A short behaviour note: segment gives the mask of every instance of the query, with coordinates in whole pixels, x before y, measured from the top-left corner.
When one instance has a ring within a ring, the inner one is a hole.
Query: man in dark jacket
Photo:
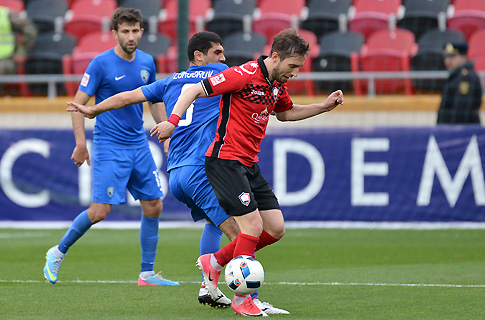
[[[437,124],[480,124],[479,111],[482,100],[482,90],[479,77],[475,71],[473,62],[469,61],[467,56],[468,46],[466,43],[446,43],[444,50],[444,63],[450,74],[445,84],[442,95],[442,99],[438,113]]]

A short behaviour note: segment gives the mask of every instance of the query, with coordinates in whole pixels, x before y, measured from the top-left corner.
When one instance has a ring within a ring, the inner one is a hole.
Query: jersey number
[[[194,104],[192,103],[185,113],[185,119],[180,120],[178,126],[187,126],[192,122],[192,118],[194,106]],[[196,84],[184,84],[181,90],[181,94],[185,90],[194,85]]]

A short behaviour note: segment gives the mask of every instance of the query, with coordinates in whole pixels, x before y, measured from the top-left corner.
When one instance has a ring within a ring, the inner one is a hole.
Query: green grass
[[[265,268],[265,283],[260,293],[262,300],[289,310],[291,315],[270,316],[285,319],[485,319],[485,230],[436,230],[430,231],[380,230],[289,229],[282,241],[261,251],[257,256]],[[162,269],[165,278],[182,282],[181,287],[138,287],[135,282],[139,272],[139,243],[137,230],[91,230],[73,246],[60,271],[60,281],[55,285],[44,282],[42,273],[45,251],[60,240],[66,230],[20,230],[0,229],[0,319],[230,319],[239,318],[229,309],[221,310],[199,305],[197,301],[200,274],[195,266],[201,229],[161,229],[156,270]],[[440,286],[403,286],[406,284],[432,284]],[[221,283],[221,289],[230,297],[230,290]],[[106,283],[96,281],[115,281]]]

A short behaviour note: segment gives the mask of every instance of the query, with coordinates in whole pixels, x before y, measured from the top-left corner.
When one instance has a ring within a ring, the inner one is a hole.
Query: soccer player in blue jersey
[[[220,96],[198,100],[189,109],[181,120],[170,141],[168,155],[168,163],[167,168],[170,173],[169,183],[171,191],[178,200],[184,203],[190,208],[194,222],[203,219],[207,220],[200,240],[200,252],[213,253],[220,249],[222,231],[232,240],[239,234],[239,229],[233,218],[228,216],[220,206],[205,175],[204,162],[204,154],[214,138],[219,112]],[[222,41],[217,34],[210,32],[198,32],[189,40],[187,51],[189,62],[189,67],[187,71],[174,74],[167,78],[131,91],[118,94],[92,107],[88,107],[75,103],[69,103],[68,111],[74,112],[79,111],[89,118],[93,118],[105,111],[118,109],[130,104],[149,101],[153,103],[164,102],[168,114],[170,114],[182,91],[199,82],[203,79],[227,69],[226,65],[218,62],[224,62],[225,58],[223,52]],[[214,307],[227,307],[231,306],[231,300],[226,297],[219,290],[216,300],[212,298],[203,282],[198,297],[200,303],[208,304]],[[288,313],[284,310],[276,308],[267,303],[261,303],[261,308],[265,309],[267,313]]]
[[[160,274],[155,274],[154,267],[158,243],[159,218],[163,207],[161,199],[163,195],[157,169],[149,148],[147,136],[143,124],[143,103],[135,103],[123,109],[109,112],[98,117],[95,125],[92,156],[93,168],[93,195],[90,207],[77,216],[59,244],[47,250],[44,277],[53,284],[57,282],[59,269],[70,247],[96,223],[105,219],[110,212],[112,205],[125,203],[126,188],[135,199],[139,199],[142,210],[140,231],[141,253],[141,270],[137,285],[179,285],[178,283],[162,278]],[[155,81],[156,73],[154,62],[151,56],[137,49],[143,31],[141,27],[143,22],[141,13],[138,9],[126,8],[117,8],[111,18],[113,36],[117,39],[118,43],[115,47],[100,54],[91,61],[84,75],[74,99],[77,103],[86,104],[94,94],[97,104],[120,92],[134,89]],[[80,114],[72,113],[72,121],[76,144],[71,158],[78,167],[86,161],[90,166],[90,159],[86,144],[84,125],[84,117]],[[162,104],[150,105],[151,113],[157,123],[167,118]]]

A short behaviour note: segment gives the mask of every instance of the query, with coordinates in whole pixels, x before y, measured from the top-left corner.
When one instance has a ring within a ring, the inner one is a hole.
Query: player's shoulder
[[[249,61],[241,65],[232,67],[231,69],[242,76],[252,76],[258,73],[259,69],[260,71],[259,65],[257,61]]]
[[[148,53],[146,53],[146,52],[139,49],[136,49],[136,55],[141,58],[144,59],[152,59],[153,61],[153,57]]]

